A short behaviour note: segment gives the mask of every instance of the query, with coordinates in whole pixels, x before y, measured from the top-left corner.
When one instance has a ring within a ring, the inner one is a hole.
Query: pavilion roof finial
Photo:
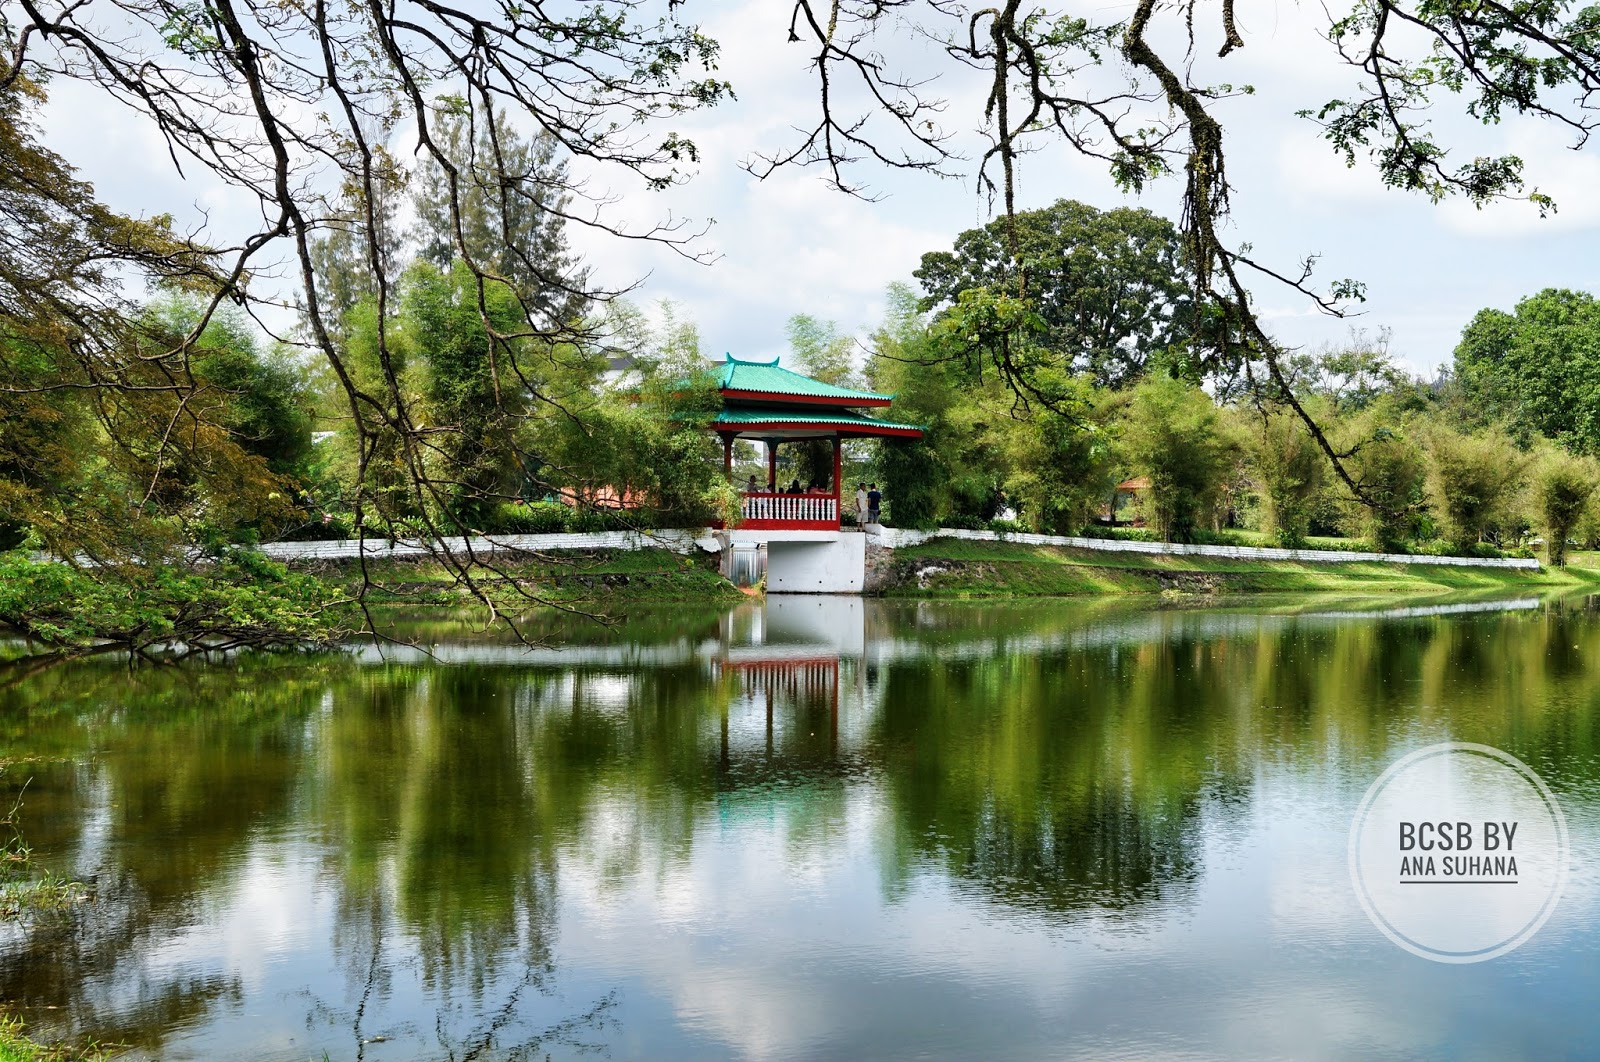
[[[780,358],[775,356],[768,360],[737,357],[730,352],[725,352],[725,358],[727,363],[731,364],[774,367],[779,364]]]

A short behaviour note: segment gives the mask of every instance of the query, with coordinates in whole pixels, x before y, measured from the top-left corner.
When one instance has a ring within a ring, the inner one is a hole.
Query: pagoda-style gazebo
[[[893,396],[837,386],[780,367],[776,358],[769,361],[744,361],[729,354],[717,377],[724,407],[711,425],[723,441],[725,472],[732,478],[734,440],[744,436],[764,443],[767,455],[766,490],[741,490],[740,529],[754,530],[838,531],[841,512],[841,448],[843,439],[867,437],[914,439],[923,435],[920,427],[877,419],[859,411],[863,409],[887,409]],[[785,492],[777,481],[777,449],[783,442],[831,439],[833,460],[831,482],[820,489],[803,483],[800,493]]]

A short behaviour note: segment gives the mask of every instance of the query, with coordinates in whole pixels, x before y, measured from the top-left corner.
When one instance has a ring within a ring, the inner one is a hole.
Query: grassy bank
[[[1548,591],[1600,586],[1600,567],[1582,555],[1570,568],[1533,570],[1364,563],[1322,564],[1104,552],[990,542],[942,539],[895,551],[885,595],[895,597],[953,598],[1117,594],[1329,593],[1422,595],[1448,592],[1526,589]]]
[[[73,1050],[63,1046],[47,1046],[38,1043],[24,1035],[22,1024],[16,1019],[0,1016],[0,1062],[95,1062],[106,1057],[96,1049],[86,1052]]]
[[[681,555],[663,549],[567,552],[536,558],[499,554],[486,557],[487,565],[479,570],[477,579],[508,607],[519,606],[519,590],[555,604],[589,606],[623,603],[739,601],[742,593],[719,574],[715,555]],[[367,562],[365,572],[373,587],[368,599],[376,604],[461,605],[471,599],[442,564],[430,559],[386,559]],[[353,591],[362,583],[362,568],[354,561],[327,562],[314,569],[324,578],[341,584]]]

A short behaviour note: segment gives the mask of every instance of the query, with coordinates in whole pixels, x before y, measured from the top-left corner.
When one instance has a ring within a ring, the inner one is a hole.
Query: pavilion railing
[[[741,518],[745,520],[809,522],[838,522],[838,499],[831,495],[797,494],[757,492],[741,494]]]

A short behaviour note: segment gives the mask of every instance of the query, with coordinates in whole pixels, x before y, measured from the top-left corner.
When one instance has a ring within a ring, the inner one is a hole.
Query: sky
[[[1270,329],[1286,343],[1309,347],[1342,341],[1355,328],[1392,331],[1391,351],[1410,371],[1428,376],[1448,360],[1462,328],[1483,306],[1511,309],[1518,299],[1551,285],[1600,292],[1600,148],[1575,153],[1554,129],[1517,121],[1485,129],[1441,114],[1439,125],[1462,156],[1513,151],[1525,159],[1531,184],[1557,198],[1558,212],[1544,220],[1526,203],[1501,203],[1483,209],[1387,190],[1365,162],[1350,170],[1298,111],[1354,91],[1353,74],[1316,30],[1326,19],[1322,6],[1240,0],[1237,13],[1247,47],[1218,62],[1202,7],[1197,69],[1208,80],[1254,85],[1254,94],[1220,103],[1235,205],[1226,236],[1286,273],[1307,255],[1319,255],[1316,277],[1360,279],[1369,293],[1359,317],[1343,321],[1319,314],[1293,291],[1263,281],[1255,298]],[[787,44],[788,5],[772,0],[690,0],[687,10],[722,46],[721,76],[732,82],[738,100],[673,124],[701,148],[701,166],[691,181],[661,193],[600,173],[594,188],[616,196],[615,212],[640,227],[670,216],[710,226],[698,247],[716,260],[701,265],[660,246],[577,232],[573,242],[603,284],[636,287],[629,297],[647,307],[667,298],[698,325],[704,353],[767,357],[785,350],[785,321],[805,312],[863,336],[883,317],[889,283],[909,282],[923,252],[949,248],[957,234],[993,216],[973,177],[981,139],[958,134],[951,144],[968,156],[951,179],[863,166],[855,172],[877,201],[848,197],[828,187],[819,170],[789,169],[760,181],[740,165],[757,151],[783,151],[815,114],[815,91],[804,46]],[[78,167],[109,206],[136,215],[171,213],[181,229],[204,224],[218,234],[259,222],[259,208],[200,173],[178,173],[153,130],[91,90],[56,81],[44,123],[46,142]],[[1021,161],[1018,207],[1028,209],[1070,197],[1104,209],[1130,203],[1177,218],[1180,188],[1162,181],[1136,199],[1120,195],[1097,163],[1055,146]],[[940,67],[927,44],[901,28],[879,41],[891,65],[918,75],[948,71],[931,92],[950,101],[945,122],[952,130],[973,129],[981,117],[983,87],[977,78]],[[1095,17],[1119,18],[1118,4],[1095,7]]]

